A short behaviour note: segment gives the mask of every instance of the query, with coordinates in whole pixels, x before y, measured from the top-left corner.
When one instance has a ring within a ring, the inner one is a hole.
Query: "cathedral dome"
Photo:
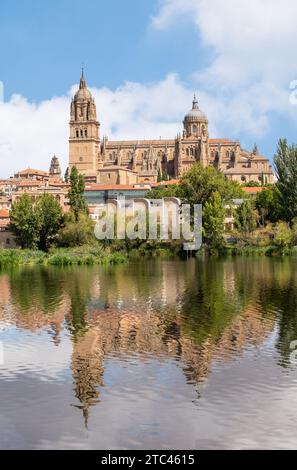
[[[75,93],[74,98],[75,101],[80,100],[92,100],[92,96],[88,88],[81,88]]]
[[[85,100],[88,101],[93,100],[93,98],[90,91],[88,89],[86,85],[86,79],[85,81],[83,70],[82,73],[80,80],[79,90],[75,93],[74,98],[75,101],[81,100]]]
[[[185,116],[185,121],[192,121],[203,120],[207,120],[207,117],[205,113],[199,108],[198,103],[195,94],[194,97],[192,108]]]

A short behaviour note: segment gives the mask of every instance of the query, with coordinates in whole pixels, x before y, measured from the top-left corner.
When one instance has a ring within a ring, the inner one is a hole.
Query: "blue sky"
[[[290,102],[289,82],[297,78],[297,64],[294,60],[295,55],[297,7],[291,0],[244,0],[239,4],[238,0],[98,0],[54,0],[43,2],[35,0],[12,0],[1,4],[0,27],[1,54],[0,79],[4,84],[5,100],[0,106],[0,176],[7,176],[17,169],[30,165],[46,169],[52,153],[57,153],[66,167],[69,111],[69,101],[78,81],[82,63],[84,62],[88,83],[95,97],[103,132],[114,138],[173,137],[180,131],[183,116],[190,106],[193,92],[197,91],[200,105],[209,117],[211,136],[240,139],[243,147],[250,149],[256,141],[262,154],[272,157],[279,137],[286,136],[291,141],[296,141],[297,107]]]
[[[156,12],[158,3],[153,0],[53,0],[45,2],[34,0],[13,0],[3,4],[1,8],[1,17],[0,42],[8,46],[2,49],[1,79],[4,83],[7,97],[14,93],[20,93],[32,100],[40,100],[64,93],[77,79],[84,62],[90,85],[98,87],[107,86],[115,89],[127,80],[142,82],[161,80],[169,72],[178,72],[186,82],[193,70],[192,51],[191,44],[193,43],[201,61],[206,61],[202,49],[198,51],[195,27],[186,17],[181,24],[175,26],[174,34],[157,32],[150,26],[150,18]]]

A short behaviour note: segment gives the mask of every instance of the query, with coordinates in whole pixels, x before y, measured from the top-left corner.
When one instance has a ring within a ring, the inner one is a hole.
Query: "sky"
[[[52,154],[58,155],[64,171],[68,158],[68,130],[70,100],[78,84],[81,68],[83,63],[88,84],[96,100],[98,117],[101,123],[101,134],[113,139],[148,138],[174,138],[182,129],[183,116],[189,110],[194,92],[198,94],[199,105],[208,116],[211,137],[223,137],[240,140],[243,148],[251,149],[256,141],[261,154],[272,159],[279,137],[287,137],[290,142],[297,142],[297,66],[295,58],[297,3],[291,0],[165,0],[52,0],[48,3],[34,0],[11,0],[0,5],[0,177],[6,177],[21,169],[28,167],[48,169]]]

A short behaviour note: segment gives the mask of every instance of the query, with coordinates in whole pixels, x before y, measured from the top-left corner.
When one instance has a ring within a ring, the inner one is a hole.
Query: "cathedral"
[[[69,152],[69,168],[76,166],[79,172],[84,175],[86,182],[92,182],[100,184],[124,184],[128,185],[137,184],[154,183],[161,179],[178,179],[198,161],[204,166],[213,166],[223,172],[227,177],[240,183],[255,182],[263,184],[273,182],[273,172],[268,159],[260,155],[256,146],[251,152],[242,149],[239,141],[234,141],[227,139],[214,139],[209,137],[207,116],[199,107],[196,96],[194,96],[192,107],[185,116],[183,122],[183,131],[177,135],[175,139],[137,140],[111,141],[105,136],[100,138],[100,124],[97,118],[96,105],[91,93],[87,87],[85,77],[82,71],[79,88],[71,102]]]

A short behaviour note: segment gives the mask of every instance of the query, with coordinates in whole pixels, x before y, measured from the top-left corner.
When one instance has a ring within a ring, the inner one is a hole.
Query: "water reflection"
[[[191,260],[187,262],[168,262],[148,261],[125,266],[111,267],[85,267],[62,269],[41,267],[37,268],[16,269],[0,274],[0,323],[4,340],[11,348],[14,359],[21,351],[25,354],[18,359],[14,380],[19,380],[19,375],[25,372],[30,374],[39,373],[45,380],[49,380],[51,367],[57,367],[58,360],[45,359],[43,365],[48,374],[41,372],[38,360],[28,360],[30,347],[40,334],[38,345],[40,353],[46,352],[47,336],[58,352],[70,342],[71,348],[63,370],[63,380],[69,381],[65,368],[70,371],[73,388],[72,396],[67,392],[66,399],[73,409],[80,410],[84,425],[87,429],[93,409],[100,408],[101,396],[106,385],[107,365],[111,362],[116,369],[119,363],[128,370],[131,364],[147,364],[157,361],[159,368],[173,364],[181,370],[186,383],[192,387],[198,404],[202,385],[212,372],[239,359],[247,352],[259,348],[268,341],[273,341],[272,354],[277,353],[276,361],[283,370],[289,370],[290,342],[297,338],[297,325],[296,262],[291,260],[279,260],[238,258],[233,260]],[[0,370],[3,380],[12,379],[14,361],[6,361]],[[130,392],[137,398],[141,384],[135,383]],[[30,395],[25,400],[26,406],[30,406]],[[171,389],[165,387],[169,401]],[[56,376],[55,380],[58,384],[62,379]],[[157,386],[151,383],[151,391]],[[157,378],[162,383],[163,377]]]

